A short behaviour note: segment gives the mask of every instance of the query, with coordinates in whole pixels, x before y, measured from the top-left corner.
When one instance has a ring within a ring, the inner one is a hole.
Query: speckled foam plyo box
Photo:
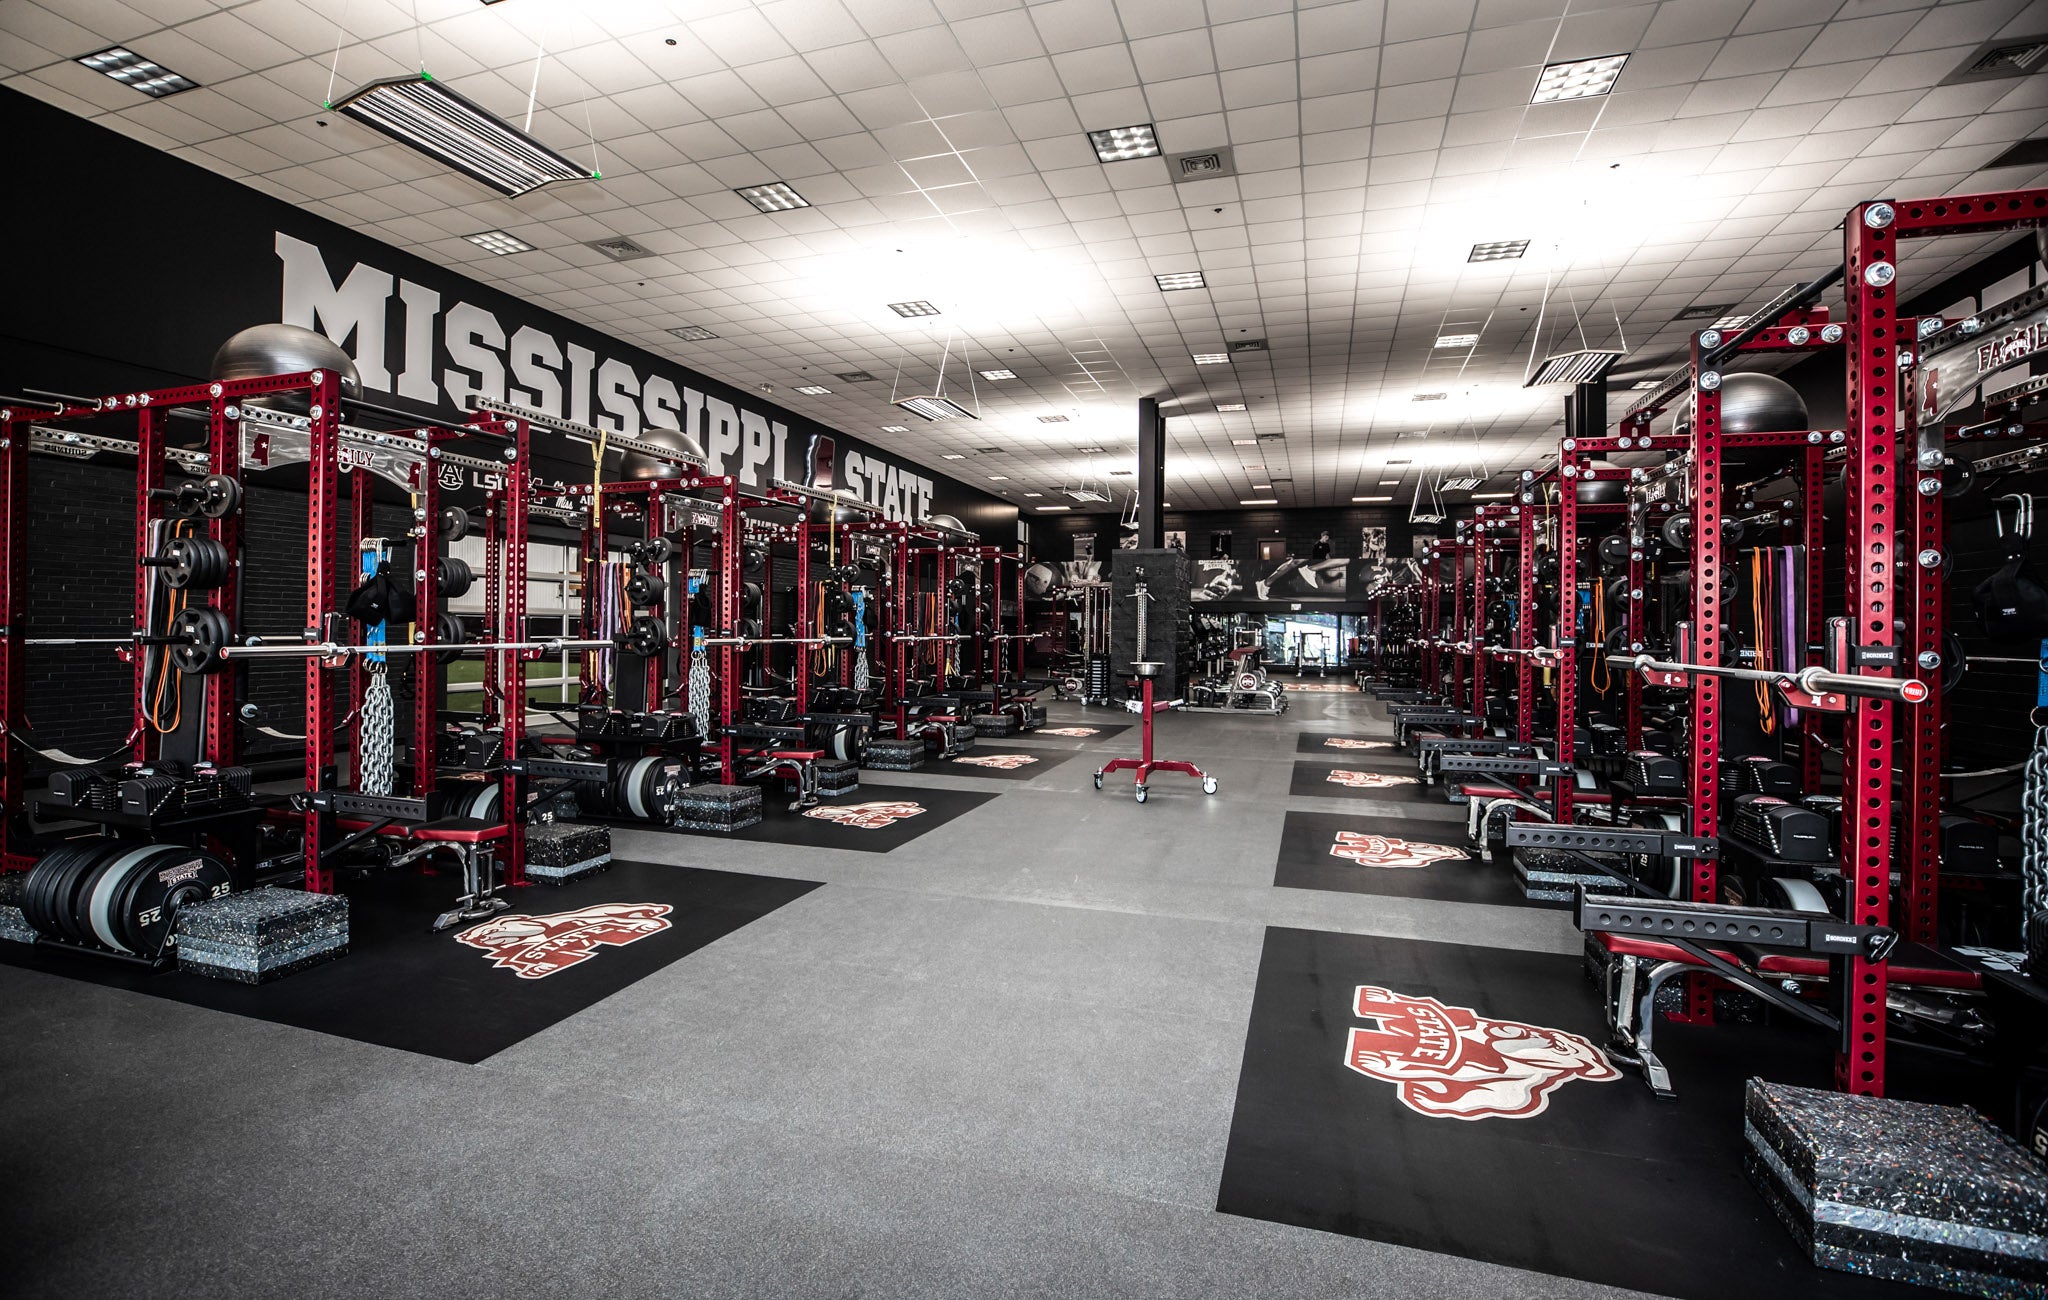
[[[682,794],[679,825],[686,828],[730,832],[757,824],[762,820],[762,792],[758,787],[715,784],[701,784],[687,787]]]
[[[2001,1300],[2048,1299],[2048,1168],[1967,1108],[1932,1105],[1779,1085],[1751,1079],[1745,1093],[1745,1168],[1781,1220],[1819,1266]]]
[[[1014,715],[1007,713],[989,713],[974,716],[973,723],[978,735],[990,737],[1007,737],[1015,734],[1018,729],[1017,719]]]
[[[822,796],[830,796],[859,788],[858,765],[845,760],[822,760],[816,764],[817,781],[816,792]]]
[[[873,770],[908,771],[924,766],[926,747],[922,738],[915,737],[904,739],[886,737],[869,741],[863,764]]]
[[[950,736],[950,740],[945,746],[945,757],[951,757],[967,752],[973,748],[979,733],[973,722],[958,722],[954,723],[940,724]]]
[[[314,894],[295,889],[265,888],[196,903],[181,909],[177,918],[176,948],[180,970],[242,983],[262,983],[346,954],[349,936],[347,900],[339,895]]]
[[[612,861],[610,830],[606,827],[569,822],[557,822],[529,828],[526,837],[526,874],[538,882],[559,885],[601,869]]]
[[[0,905],[0,941],[10,941],[24,943],[35,943],[38,934],[26,921],[24,915],[19,907],[10,905]]]
[[[1528,900],[1542,902],[1572,902],[1581,884],[1593,892],[1620,892],[1624,889],[1611,877],[1599,872],[1567,855],[1548,850],[1526,848],[1513,850],[1513,868],[1516,879]]]

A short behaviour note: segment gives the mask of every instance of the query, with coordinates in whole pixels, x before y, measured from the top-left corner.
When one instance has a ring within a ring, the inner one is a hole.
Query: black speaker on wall
[[[1112,560],[1110,660],[1111,677],[1119,695],[1131,695],[1132,663],[1137,659],[1135,586],[1142,580],[1151,599],[1148,607],[1146,658],[1164,664],[1155,682],[1155,699],[1172,699],[1181,696],[1192,668],[1192,627],[1189,606],[1191,569],[1185,553],[1173,549],[1117,550]]]

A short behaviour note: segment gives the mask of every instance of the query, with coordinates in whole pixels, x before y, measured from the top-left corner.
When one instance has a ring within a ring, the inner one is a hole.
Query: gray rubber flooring
[[[1090,774],[1103,757],[1138,751],[1135,728],[1028,782],[917,775],[912,781],[996,792],[1000,797],[887,855],[617,832],[619,856],[826,881],[818,890],[478,1066],[460,1065],[0,966],[0,1295],[54,1297],[203,1296],[1174,1297],[1553,1297],[1624,1293],[1446,1256],[1216,1214],[1214,1207],[1264,928],[1273,925],[1572,952],[1578,940],[1563,912],[1273,888],[1274,860],[1286,810],[1329,811],[1331,801],[1288,798],[1299,733],[1384,734],[1386,725],[1363,695],[1299,693],[1284,717],[1170,714],[1159,723],[1159,755],[1198,761],[1222,782],[1212,798],[1190,779],[1162,773],[1140,807],[1124,774],[1097,793]],[[1399,803],[1386,815],[1460,817],[1461,810]],[[1054,705],[1055,725],[1089,721],[1080,706]]]

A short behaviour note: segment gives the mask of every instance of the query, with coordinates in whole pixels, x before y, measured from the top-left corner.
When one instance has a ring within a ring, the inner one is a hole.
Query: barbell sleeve
[[[1706,665],[1659,661],[1647,655],[1609,655],[1608,663],[1646,673],[1669,673],[1690,676],[1710,676],[1742,681],[1763,682],[1782,687],[1794,687],[1812,696],[1830,693],[1914,704],[1922,702],[1928,695],[1926,684],[1915,678],[1895,678],[1833,673],[1818,667],[1789,671],[1756,670],[1724,665]]]

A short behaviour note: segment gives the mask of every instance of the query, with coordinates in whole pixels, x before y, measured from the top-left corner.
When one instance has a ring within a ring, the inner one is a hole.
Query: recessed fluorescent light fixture
[[[1257,446],[1257,438],[1248,438],[1246,439],[1231,439],[1231,445],[1236,446]]]
[[[1505,260],[1518,260],[1524,256],[1530,241],[1526,239],[1481,242],[1473,245],[1468,255],[1468,262],[1472,263]]]
[[[1722,331],[1738,330],[1749,324],[1750,316],[1742,314],[1735,314],[1718,318],[1710,328]]]
[[[1531,100],[1532,105],[1605,95],[1612,91],[1629,55],[1625,53],[1547,65],[1542,70]]]
[[[1072,507],[1065,505],[1053,504],[1055,505],[1042,505],[1035,508],[1041,512],[1064,512],[1071,511]]]
[[[794,391],[800,394],[816,396],[829,394],[831,389],[818,385],[804,385],[795,387]]]
[[[901,317],[910,318],[932,316],[942,313],[928,301],[918,300],[903,302],[891,303],[887,306]]]
[[[1070,417],[1063,415],[1044,415],[1037,418],[1039,422],[1051,424],[1069,422]]]
[[[327,106],[508,196],[516,197],[555,182],[601,178],[600,174],[579,165],[424,73],[372,81]]]
[[[1155,282],[1161,291],[1188,290],[1206,288],[1204,274],[1198,271],[1155,275]]]
[[[1448,392],[1417,393],[1413,395],[1412,400],[1416,402],[1429,402],[1447,400]]]
[[[717,334],[703,327],[697,326],[682,326],[670,328],[667,332],[673,336],[686,341],[705,341],[720,338]]]
[[[1383,463],[1389,466],[1394,466],[1407,465],[1413,462],[1407,458],[1401,458],[1399,459],[1390,459]]]
[[[1368,496],[1355,496],[1351,498],[1353,503],[1390,503],[1394,498],[1390,495],[1370,495]]]
[[[1626,354],[1618,350],[1582,349],[1546,357],[1531,377],[1525,381],[1524,387],[1561,383],[1589,383],[1603,376]]]
[[[1378,485],[1383,486],[1398,486],[1401,480],[1397,478],[1395,479],[1378,480]]]
[[[1241,499],[1239,504],[1247,506],[1278,505],[1277,499],[1269,498],[1257,498],[1255,499]]]
[[[989,481],[1008,481],[1008,475],[991,475],[987,477]]]
[[[1025,492],[1021,494],[1024,498],[1033,499],[1042,498],[1044,494],[1039,492]]]
[[[835,377],[842,382],[850,383],[873,382],[875,378],[873,374],[863,371],[852,371],[848,372],[835,373]]]
[[[1470,499],[1475,500],[1506,499],[1513,495],[1510,491],[1500,491],[1498,492],[1473,493]]]
[[[738,188],[734,192],[751,203],[762,212],[774,212],[804,208],[812,206],[786,183],[777,181],[760,185]]]
[[[78,58],[75,62],[155,98],[160,98],[198,87],[198,83],[171,71],[120,45]]]
[[[1252,484],[1252,490],[1259,491],[1268,491],[1272,489],[1272,484]]]
[[[533,246],[501,230],[491,230],[464,236],[467,241],[493,254],[502,255],[533,251]]]
[[[931,421],[956,418],[979,419],[974,413],[943,396],[918,396],[897,399],[894,404],[910,413]]]
[[[879,431],[893,433],[907,433],[911,430],[906,426],[889,425],[891,426],[881,426]]]
[[[1153,124],[1144,124],[1089,131],[1089,139],[1100,161],[1105,163],[1159,156],[1160,151]]]
[[[1192,358],[1195,364],[1201,365],[1220,364],[1227,364],[1229,360],[1227,353],[1192,353]]]
[[[1079,454],[1089,455],[1090,454],[1100,454],[1104,453],[1105,449],[1098,446],[1090,446],[1076,449]]]
[[[1474,332],[1466,334],[1448,334],[1439,336],[1434,343],[1435,349],[1448,349],[1469,348],[1475,346],[1480,336]]]
[[[955,461],[967,459],[964,454],[954,453],[947,453],[942,455],[942,459]]]
[[[1007,369],[992,369],[979,372],[984,379],[996,381],[1015,379],[1016,375],[1014,371]]]
[[[1226,403],[1216,405],[1215,410],[1220,413],[1241,412],[1248,410],[1245,403]]]

